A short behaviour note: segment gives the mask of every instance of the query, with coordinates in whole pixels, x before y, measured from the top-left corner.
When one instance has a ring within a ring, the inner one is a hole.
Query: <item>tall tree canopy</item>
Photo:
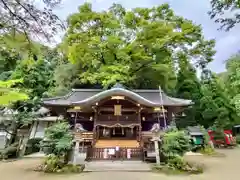
[[[227,92],[229,96],[232,100],[231,102],[235,107],[239,117],[240,117],[240,55],[238,52],[237,54],[231,57],[227,62],[226,67],[227,71],[223,80],[226,86]]]
[[[71,62],[77,64],[81,67],[80,79],[83,83],[100,84],[107,87],[119,81],[131,87],[156,88],[156,85],[162,85],[164,89],[168,89],[171,83],[167,83],[176,79],[175,68],[178,63],[179,56],[184,56],[188,59],[194,62],[195,65],[201,68],[205,68],[206,64],[212,61],[212,57],[215,52],[213,48],[215,44],[213,40],[208,41],[203,38],[201,27],[193,24],[192,22],[174,14],[174,12],[170,9],[168,4],[164,4],[160,6],[151,8],[136,8],[128,11],[119,4],[115,4],[106,11],[96,12],[92,10],[91,4],[87,3],[79,7],[79,12],[72,15],[68,18],[68,30],[66,36],[66,43],[68,46],[68,57]]]
[[[221,25],[220,28],[221,29],[227,30],[227,31],[234,27],[237,23],[240,23],[240,15],[239,11],[240,7],[240,1],[238,0],[213,0],[209,1],[211,2],[212,9],[209,13],[210,17],[213,19],[215,19],[215,22],[219,23]]]

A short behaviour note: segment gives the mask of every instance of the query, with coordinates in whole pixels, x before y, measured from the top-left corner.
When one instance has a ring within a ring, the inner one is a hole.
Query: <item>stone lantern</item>
[[[156,162],[158,164],[160,164],[160,158],[159,145],[160,140],[161,142],[160,136],[161,132],[160,125],[158,123],[154,123],[156,124],[153,124],[152,129],[151,127],[152,137],[151,141],[155,142],[154,143],[155,150]]]
[[[73,164],[77,165],[75,164],[77,164],[77,160],[79,155],[79,152],[80,142],[83,142],[82,133],[86,131],[83,127],[82,124],[78,123],[76,124],[75,125],[75,132],[79,133],[79,135],[77,139],[75,138],[74,140],[75,144],[74,151]]]

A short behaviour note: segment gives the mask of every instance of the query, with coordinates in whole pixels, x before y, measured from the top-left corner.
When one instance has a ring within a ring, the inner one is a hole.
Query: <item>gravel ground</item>
[[[197,161],[206,165],[207,169],[203,174],[199,175],[193,175],[189,176],[183,175],[169,175],[169,176],[162,174],[142,172],[136,173],[138,172],[95,172],[78,174],[64,175],[52,175],[40,173],[32,171],[33,167],[40,163],[40,159],[34,159],[30,158],[28,159],[24,159],[12,162],[0,162],[0,180],[16,180],[19,178],[22,180],[66,180],[66,178],[69,180],[95,180],[101,178],[101,180],[108,180],[112,179],[117,180],[161,180],[222,180],[235,180],[239,179],[239,167],[240,153],[240,149],[230,149],[228,150],[222,150],[219,152],[226,154],[226,157],[216,157],[216,158],[201,156],[188,156],[187,158],[193,161]]]

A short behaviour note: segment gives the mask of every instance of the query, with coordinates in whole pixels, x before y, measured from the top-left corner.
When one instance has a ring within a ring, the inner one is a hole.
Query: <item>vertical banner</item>
[[[127,149],[127,159],[131,159],[131,149]]]
[[[103,153],[104,159],[106,159],[108,158],[108,149],[104,149],[104,155]]]

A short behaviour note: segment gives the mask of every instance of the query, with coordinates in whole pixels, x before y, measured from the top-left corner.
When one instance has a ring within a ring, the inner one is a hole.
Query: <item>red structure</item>
[[[224,139],[216,139],[215,135],[216,133],[215,131],[209,130],[208,133],[210,137],[210,140],[213,142],[214,146],[218,147],[222,147],[222,146],[226,147],[235,145],[235,139],[234,139],[232,134],[232,130],[224,130],[223,135],[224,133]]]

